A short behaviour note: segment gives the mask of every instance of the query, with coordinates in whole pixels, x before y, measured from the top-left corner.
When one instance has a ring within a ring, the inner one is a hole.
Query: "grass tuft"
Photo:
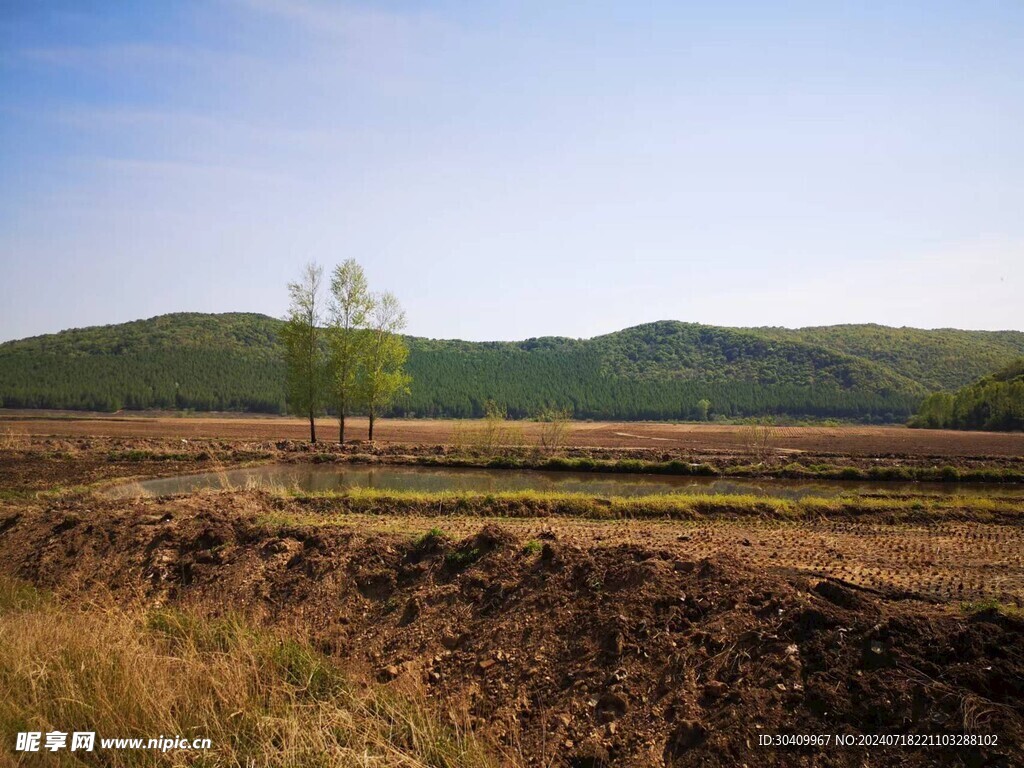
[[[1019,619],[1024,619],[1024,609],[1018,607],[1014,605],[1003,603],[993,598],[990,598],[972,602],[966,602],[961,605],[961,610],[965,613],[970,615],[992,611],[1008,617]]]
[[[537,540],[533,539],[525,543],[523,549],[526,554],[537,554],[541,552],[543,548],[543,544]]]

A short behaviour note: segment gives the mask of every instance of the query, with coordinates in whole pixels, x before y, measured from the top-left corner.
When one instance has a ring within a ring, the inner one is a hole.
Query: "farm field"
[[[68,411],[54,412],[0,409],[0,431],[32,436],[158,438],[214,438],[251,441],[302,440],[308,436],[308,421],[286,417],[235,415],[188,416],[160,414],[86,414]],[[909,429],[899,426],[872,426],[844,425],[778,427],[774,446],[781,451],[858,456],[899,454],[914,457],[1024,457],[1024,433],[1007,433]],[[566,440],[567,445],[591,448],[628,448],[694,451],[698,453],[727,453],[745,450],[743,425],[640,422],[573,422]],[[456,426],[473,421],[390,419],[378,422],[376,440],[381,443],[422,444],[436,445],[450,442]],[[351,439],[366,438],[367,421],[362,417],[350,417],[346,425]],[[529,421],[514,422],[527,442],[536,443],[542,425]],[[337,422],[327,418],[318,420],[318,433],[326,443],[336,436]]]
[[[680,521],[624,519],[610,522],[554,516],[528,519],[455,515],[441,517],[418,514],[394,516],[347,513],[298,517],[311,526],[334,526],[353,531],[415,537],[436,528],[457,541],[473,537],[484,524],[498,525],[520,542],[553,540],[582,551],[623,547],[667,553],[684,560],[724,557],[757,571],[800,574],[813,578],[834,579],[870,594],[892,594],[938,604],[993,601],[1024,610],[1024,531],[1019,525],[975,522],[943,522],[932,525],[907,523],[896,525],[847,519],[809,521],[710,519]]]
[[[279,433],[303,428],[299,421],[265,418],[33,418],[7,413],[0,430],[0,576],[20,580],[71,604],[115,604],[133,611],[178,610],[212,619],[230,612],[263,631],[301,639],[376,696],[409,690],[442,720],[454,711],[484,763],[464,757],[452,764],[579,766],[820,764],[851,765],[1015,764],[1024,758],[1024,690],[1015,682],[1024,679],[1024,503],[1016,483],[959,496],[953,486],[908,486],[793,501],[731,495],[622,499],[538,493],[462,493],[314,492],[274,485],[154,497],[111,498],[107,490],[146,478],[275,463],[322,467],[459,458],[451,445],[436,453],[453,422],[381,422],[379,443],[310,447]],[[783,429],[769,464],[800,459],[869,465],[882,444],[908,439],[884,460],[917,466],[1019,466],[1018,435],[918,432],[897,428],[803,428]],[[564,455],[703,457],[724,469],[753,463],[738,427],[640,424],[576,424]],[[804,732],[996,733],[999,744],[939,752],[898,748],[766,751],[756,740],[761,733]]]
[[[4,179],[0,215],[0,768],[1024,768],[1024,162],[1021,132],[1022,3],[842,5],[823,3],[500,4],[239,0],[208,3],[6,3],[0,12]]]

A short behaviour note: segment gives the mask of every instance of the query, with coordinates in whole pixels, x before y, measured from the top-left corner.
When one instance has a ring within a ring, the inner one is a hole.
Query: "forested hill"
[[[517,342],[486,343],[409,338],[412,394],[394,409],[394,415],[437,416],[478,416],[489,398],[505,406],[513,417],[527,416],[546,405],[571,407],[578,418],[641,419],[695,418],[703,413],[700,401],[707,400],[711,417],[778,414],[890,421],[907,419],[929,391],[958,388],[1024,354],[1024,333],[899,329],[876,326],[839,326],[793,330],[774,328],[737,329],[663,321],[585,340],[549,337]],[[118,325],[78,329],[0,344],[0,403],[4,407],[37,407],[100,410],[167,408],[284,412],[283,366],[277,336],[282,321],[259,314],[209,314],[181,313]]]
[[[815,327],[795,330],[766,328],[758,329],[759,333],[775,337],[802,341],[878,362],[922,384],[932,390],[956,389],[1002,366],[1020,354],[1023,333],[1015,331],[983,332],[951,329],[929,330],[889,327],[870,324]]]
[[[923,402],[919,411],[909,423],[914,427],[952,429],[975,429],[1011,431],[1024,429],[1024,358],[1020,358],[990,375],[980,379],[954,393],[944,392],[934,393]]]

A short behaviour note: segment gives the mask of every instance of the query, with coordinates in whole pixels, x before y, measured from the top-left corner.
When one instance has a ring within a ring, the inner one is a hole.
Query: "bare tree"
[[[369,421],[368,437],[372,441],[376,415],[399,395],[408,393],[411,380],[403,368],[408,356],[408,348],[399,333],[404,329],[406,322],[405,314],[395,296],[388,292],[376,296],[368,317],[368,347],[363,361],[361,381],[362,399],[368,411]]]
[[[370,337],[367,331],[367,320],[374,304],[362,267],[354,260],[350,259],[335,267],[331,279],[331,295],[329,337],[331,388],[331,397],[338,409],[339,427],[339,442],[343,443],[345,436],[345,420],[358,396],[359,375],[369,348]]]
[[[505,406],[489,399],[484,404],[485,415],[480,430],[474,430],[473,435],[477,448],[489,455],[500,452],[507,448],[523,444],[522,430],[518,426],[510,423],[507,416],[507,410]]]
[[[569,429],[569,425],[572,417],[572,410],[568,408],[563,409],[546,407],[540,410],[536,416],[537,421],[541,423],[540,443],[542,448],[549,453],[554,453],[562,446]]]
[[[774,456],[774,445],[778,436],[778,429],[769,419],[762,422],[753,422],[744,427],[743,434],[748,450],[762,463]]]
[[[287,376],[286,384],[289,408],[295,415],[308,416],[310,428],[310,441],[316,443],[315,416],[323,409],[326,372],[325,358],[321,345],[322,302],[321,297],[322,268],[312,262],[305,266],[300,280],[289,284],[290,306],[284,327],[281,334],[285,349]]]

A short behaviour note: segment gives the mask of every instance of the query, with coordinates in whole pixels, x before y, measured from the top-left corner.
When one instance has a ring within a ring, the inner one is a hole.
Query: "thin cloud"
[[[158,160],[99,156],[80,159],[86,164],[94,167],[142,177],[168,178],[204,180],[223,183],[230,178],[253,182],[289,183],[296,180],[292,175],[241,166],[173,160]]]
[[[343,37],[356,42],[370,38],[378,40],[384,38],[398,39],[404,37],[447,30],[451,27],[434,16],[420,12],[406,13],[355,8],[351,6],[310,2],[302,0],[237,0],[237,4],[251,11],[279,18],[299,26],[314,34],[332,37]]]
[[[208,50],[202,48],[138,42],[136,43],[108,44],[92,46],[66,46],[25,48],[18,51],[18,58],[29,63],[66,68],[109,68],[166,66],[210,68],[217,66],[254,64],[260,60],[242,54]]]
[[[303,128],[291,128],[274,126],[208,113],[124,107],[126,108],[76,108],[55,110],[46,114],[53,120],[78,128],[109,129],[128,128],[159,129],[171,134],[199,134],[229,136],[235,139],[242,137],[254,141],[277,144],[326,145],[337,138],[337,133]]]

